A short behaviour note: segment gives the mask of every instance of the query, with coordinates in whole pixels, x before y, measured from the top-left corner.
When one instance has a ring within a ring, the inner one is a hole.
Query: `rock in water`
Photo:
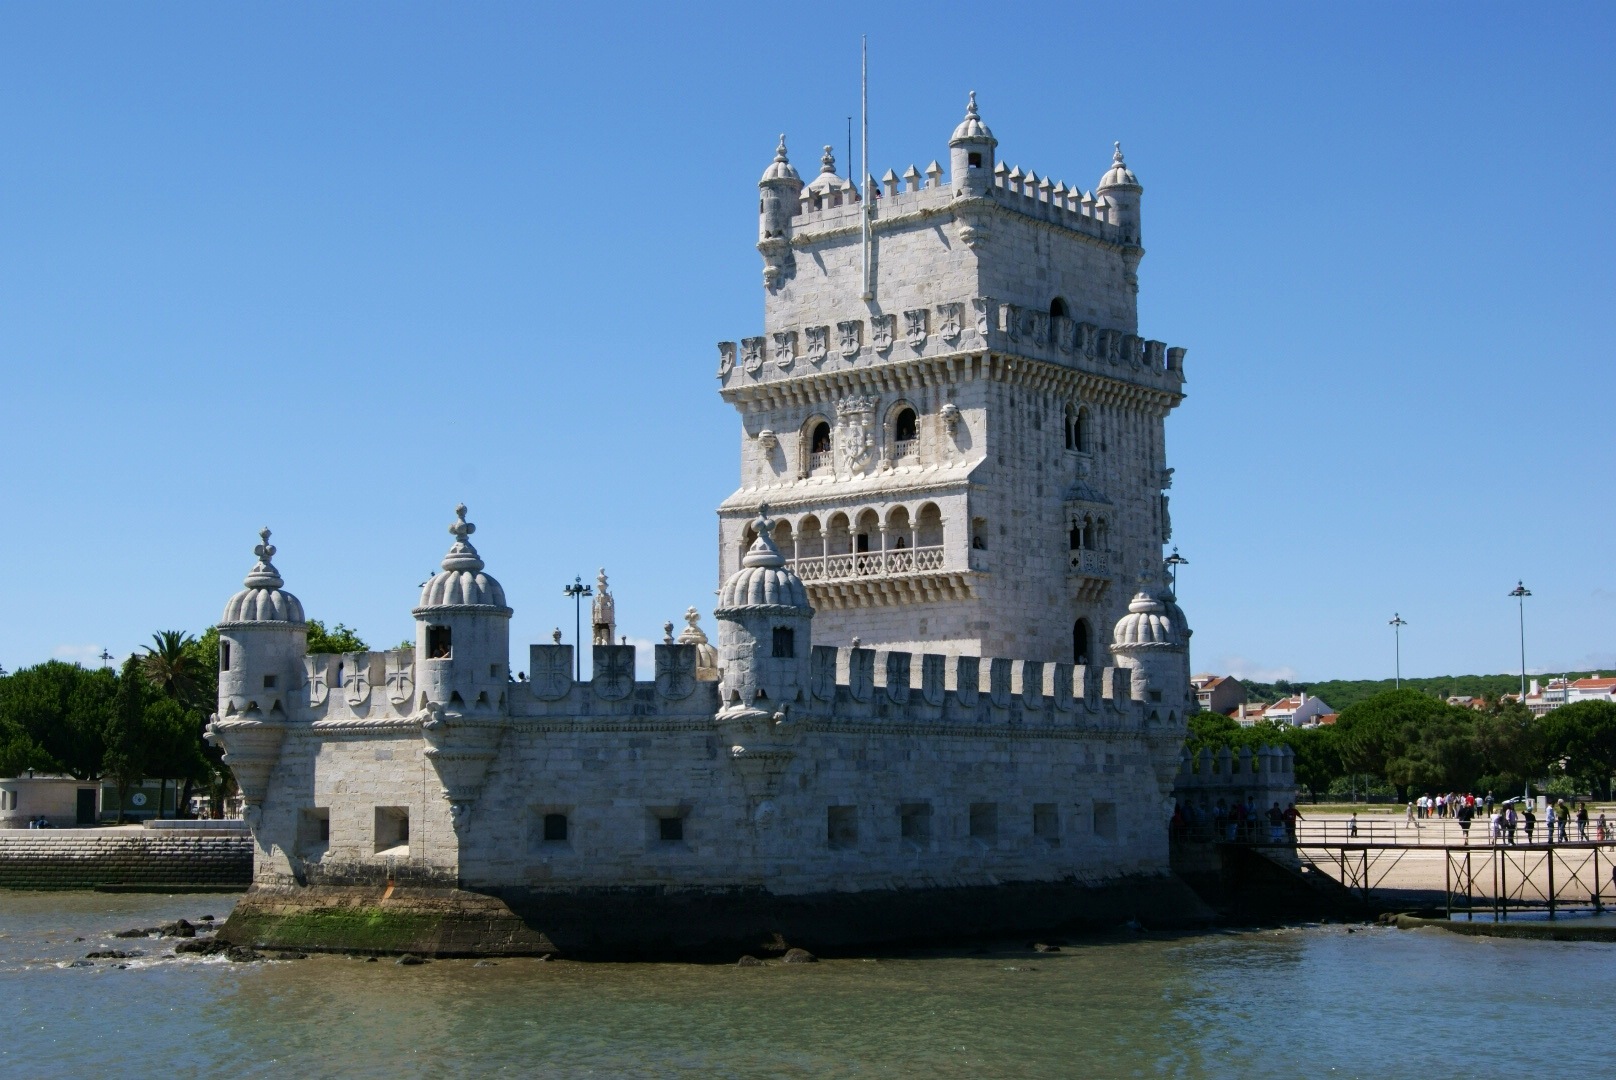
[[[405,953],[397,958],[395,962],[398,966],[413,966],[422,964],[426,962],[423,958],[409,953]]]
[[[175,954],[192,954],[204,956],[209,956],[230,951],[231,946],[227,943],[213,938],[203,938],[183,941],[175,946]]]
[[[1058,945],[1043,943],[1037,943],[1032,946],[1035,951],[1042,953],[1060,952],[1061,950]]]
[[[261,959],[260,955],[250,946],[229,946],[225,954],[230,961],[239,963],[254,962]]]
[[[763,962],[754,956],[748,955],[743,955],[737,962],[736,966],[741,968],[764,966]]]
[[[475,968],[489,968],[497,966],[497,964],[491,961],[485,959],[476,961],[473,966]]]
[[[811,953],[804,949],[798,948],[792,948],[786,952],[783,958],[783,962],[788,963],[815,963],[819,959]]]
[[[160,928],[161,935],[165,937],[174,937],[191,938],[196,936],[196,929],[194,925],[185,919],[181,918],[170,924],[166,924]]]

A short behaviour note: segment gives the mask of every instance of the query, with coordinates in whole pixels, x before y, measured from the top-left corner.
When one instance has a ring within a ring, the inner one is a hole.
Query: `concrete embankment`
[[[0,830],[0,889],[118,889],[164,891],[245,890],[251,882],[253,850],[251,837],[243,828],[153,828],[128,827],[100,829]]]

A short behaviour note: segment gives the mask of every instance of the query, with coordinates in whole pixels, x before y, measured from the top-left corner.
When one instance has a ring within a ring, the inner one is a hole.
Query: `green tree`
[[[1542,749],[1546,758],[1545,764],[1554,763],[1573,781],[1578,791],[1596,794],[1609,794],[1612,777],[1616,775],[1616,703],[1597,701],[1581,701],[1564,706],[1547,714],[1539,723],[1543,730]]]
[[[181,631],[170,630],[154,633],[153,638],[154,646],[146,646],[146,655],[141,658],[142,668],[149,682],[169,698],[186,706],[195,704],[199,688],[198,679],[198,660],[192,648],[194,640],[190,635]]]
[[[368,646],[354,630],[339,622],[329,629],[319,620],[309,619],[307,623],[307,654],[335,654],[360,653],[368,651]]]
[[[64,772],[82,781],[99,778],[104,750],[102,734],[109,716],[117,679],[109,670],[89,670],[59,661],[50,661],[14,672],[0,682],[0,745],[4,745],[9,771],[29,768],[50,772]]]
[[[137,658],[131,655],[126,661],[118,677],[114,707],[105,731],[105,748],[102,769],[113,781],[118,795],[118,821],[123,823],[129,788],[144,777],[145,756],[143,743],[145,714],[150,693],[145,675]]]

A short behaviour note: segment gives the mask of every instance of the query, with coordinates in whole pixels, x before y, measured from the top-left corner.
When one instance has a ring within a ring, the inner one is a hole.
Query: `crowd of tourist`
[[[1574,806],[1562,798],[1546,805],[1542,833],[1538,832],[1538,816],[1532,801],[1516,797],[1496,804],[1492,792],[1484,796],[1453,793],[1420,796],[1406,805],[1406,822],[1417,827],[1425,819],[1446,818],[1456,820],[1468,843],[1471,825],[1479,816],[1488,826],[1488,842],[1493,844],[1589,842],[1607,843],[1616,838],[1605,813],[1601,811],[1592,821],[1586,801]]]

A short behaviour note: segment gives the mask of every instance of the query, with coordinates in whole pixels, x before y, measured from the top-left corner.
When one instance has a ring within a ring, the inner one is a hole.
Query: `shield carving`
[[[321,655],[305,656],[305,664],[308,683],[310,705],[316,707],[322,706],[326,702],[329,693],[327,669],[328,657]]]
[[[535,644],[530,647],[530,683],[535,696],[542,701],[554,701],[563,698],[572,690],[574,669],[573,646],[560,644],[546,645]]]
[[[387,667],[385,675],[389,701],[396,706],[405,705],[413,698],[413,650],[401,650],[388,654]]]
[[[635,647],[631,645],[596,645],[593,650],[593,689],[598,696],[607,701],[621,700],[629,696],[634,687],[635,661]]]
[[[655,646],[656,684],[658,696],[674,700],[681,700],[689,696],[695,688],[697,658],[695,645],[659,644]]]

